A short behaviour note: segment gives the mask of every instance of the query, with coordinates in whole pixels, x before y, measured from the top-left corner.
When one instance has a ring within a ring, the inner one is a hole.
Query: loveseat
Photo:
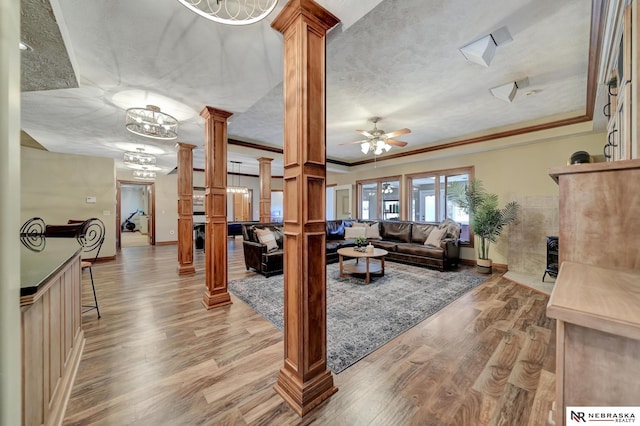
[[[406,221],[377,221],[331,220],[326,222],[326,263],[330,264],[340,260],[337,251],[341,248],[354,246],[354,235],[360,231],[356,228],[364,229],[364,237],[376,247],[382,248],[388,251],[386,259],[394,261],[422,266],[435,267],[441,271],[458,265],[460,225],[450,220],[446,220],[441,223],[422,223]],[[257,224],[242,224],[245,263],[247,270],[252,269],[266,276],[283,273],[283,242],[284,236],[282,223],[261,223]],[[442,237],[436,239],[434,245],[424,245],[433,230]]]

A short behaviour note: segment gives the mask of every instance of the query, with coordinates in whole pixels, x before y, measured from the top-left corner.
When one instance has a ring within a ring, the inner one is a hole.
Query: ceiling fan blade
[[[398,130],[388,133],[386,133],[387,138],[392,138],[405,134],[411,133],[411,130],[407,128],[403,128],[403,129]]]
[[[408,143],[406,142],[392,139],[388,139],[387,138],[386,143],[397,146],[402,147],[406,146]]]
[[[369,138],[373,137],[373,135],[367,131],[361,130],[357,130],[355,131]]]
[[[369,139],[365,139],[365,140],[354,141],[352,142],[342,143],[338,145],[341,145],[358,144],[364,143],[365,142],[369,142]]]

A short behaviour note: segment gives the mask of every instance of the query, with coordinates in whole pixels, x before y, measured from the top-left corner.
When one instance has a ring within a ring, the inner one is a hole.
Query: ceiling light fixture
[[[383,183],[382,188],[382,193],[385,194],[389,194],[393,192],[393,187],[388,183]]]
[[[510,103],[513,102],[514,99],[518,90],[528,86],[529,84],[528,78],[524,77],[526,78],[520,80],[507,83],[490,89],[491,94],[495,97]]]
[[[136,152],[129,151],[124,153],[123,157],[123,161],[126,166],[133,169],[140,169],[147,168],[151,170],[156,168],[156,157],[153,155],[145,153],[143,148],[136,148]]]
[[[161,112],[159,107],[152,105],[147,105],[146,108],[131,108],[127,109],[126,114],[125,127],[132,133],[142,136],[162,140],[173,140],[177,138],[178,121],[173,117],[165,113]]]
[[[238,177],[237,181],[238,179],[237,185],[227,186],[226,190],[228,194],[229,193],[247,194],[249,193],[248,188],[240,186],[240,176],[236,174]],[[229,161],[232,165],[232,173],[234,172],[236,164],[238,169],[237,173],[241,172],[240,171],[240,166],[241,162],[237,161]]]
[[[387,143],[383,138],[375,138],[377,139],[372,139],[361,144],[361,151],[365,154],[372,152],[376,155],[380,155],[384,152],[387,152],[393,147]]]
[[[493,59],[496,51],[496,47],[512,40],[512,38],[506,27],[503,27],[458,49],[468,61],[476,63],[483,66],[488,67]]]
[[[183,5],[195,13],[205,18],[215,22],[230,25],[248,25],[260,21],[273,11],[277,3],[277,0],[177,0]]]
[[[151,181],[155,180],[156,176],[156,172],[143,169],[145,170],[134,170],[133,173],[133,178],[139,180]]]

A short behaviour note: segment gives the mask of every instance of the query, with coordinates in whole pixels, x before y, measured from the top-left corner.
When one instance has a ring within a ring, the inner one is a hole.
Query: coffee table
[[[384,276],[384,258],[388,253],[385,249],[376,248],[371,252],[361,252],[357,251],[352,247],[348,248],[342,248],[337,251],[339,258],[339,268],[340,276],[365,275],[365,282],[370,284],[370,278],[372,274]],[[342,261],[344,257],[352,258],[356,258],[356,264],[346,264]],[[381,260],[379,264],[370,262],[371,258],[377,258]],[[365,262],[360,262],[361,257],[365,259]]]

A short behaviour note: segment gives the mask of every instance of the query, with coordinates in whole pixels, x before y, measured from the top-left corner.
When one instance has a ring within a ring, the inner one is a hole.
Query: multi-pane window
[[[365,220],[378,219],[391,220],[400,218],[401,214],[400,189],[400,179],[396,177],[363,181],[357,182],[358,198],[359,218]]]
[[[447,199],[447,189],[449,184],[453,182],[469,182],[472,178],[473,168],[467,168],[432,172],[426,172],[407,176],[407,186],[411,188],[408,220],[422,222],[440,222],[447,218],[451,219],[462,225],[461,241],[471,241],[469,226],[469,215]]]

